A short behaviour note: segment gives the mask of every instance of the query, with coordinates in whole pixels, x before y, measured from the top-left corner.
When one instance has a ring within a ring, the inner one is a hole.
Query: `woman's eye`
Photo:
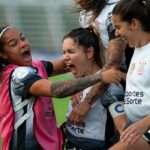
[[[26,38],[23,34],[21,37],[22,42],[23,41],[27,39]]]
[[[70,53],[75,53],[75,51],[71,49],[67,52]]]
[[[12,43],[11,41],[9,45],[12,47],[16,46],[17,45],[17,41],[12,41]]]

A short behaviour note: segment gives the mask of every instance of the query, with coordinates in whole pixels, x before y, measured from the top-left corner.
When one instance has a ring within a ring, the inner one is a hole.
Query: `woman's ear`
[[[7,59],[7,55],[5,53],[1,52],[0,53],[0,58]]]
[[[140,24],[139,20],[133,18],[131,22],[131,29],[135,31],[141,29],[141,22]]]
[[[93,47],[89,47],[87,50],[87,58],[89,59],[93,59],[94,57],[94,48]]]

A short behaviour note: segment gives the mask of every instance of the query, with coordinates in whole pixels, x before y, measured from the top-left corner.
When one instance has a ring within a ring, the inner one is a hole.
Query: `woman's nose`
[[[65,53],[64,55],[64,59],[67,60],[71,59],[70,58],[68,53]]]
[[[20,45],[21,47],[25,47],[29,46],[29,44],[28,40],[20,40]]]

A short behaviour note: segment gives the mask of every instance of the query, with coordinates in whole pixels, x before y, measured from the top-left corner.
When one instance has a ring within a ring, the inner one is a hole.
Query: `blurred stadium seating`
[[[38,51],[55,51],[59,51],[61,47],[61,41],[64,34],[71,29],[78,26],[78,19],[77,17],[78,15],[74,8],[73,0],[12,0],[3,0],[1,1],[0,2],[0,26],[7,24],[10,24],[16,26],[22,30],[26,35],[29,39],[32,44],[32,48]]]

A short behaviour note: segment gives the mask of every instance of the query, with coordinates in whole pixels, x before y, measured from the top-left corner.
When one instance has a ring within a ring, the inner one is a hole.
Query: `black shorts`
[[[76,137],[70,133],[66,130],[66,134],[67,138],[65,145],[66,146],[66,150],[75,150],[73,149],[78,150],[107,150],[106,145],[104,141],[95,140],[86,138],[82,138]]]

